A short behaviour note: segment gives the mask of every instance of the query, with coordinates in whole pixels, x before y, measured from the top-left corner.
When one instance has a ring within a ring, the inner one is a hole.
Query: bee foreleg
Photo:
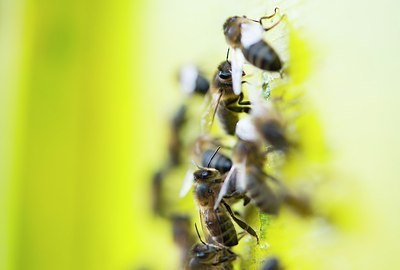
[[[262,21],[262,20],[266,19],[270,19],[274,17],[277,13],[279,11],[279,7],[277,7],[274,9],[274,13],[272,15],[268,15],[264,16],[259,19],[260,24],[263,24],[261,23]]]
[[[226,107],[228,108],[226,109],[230,109],[228,110],[238,113],[243,113],[241,112],[248,113],[249,113],[251,108],[246,106],[230,105]]]
[[[230,255],[222,257],[217,263],[211,265],[215,266],[225,263],[229,261],[234,261],[236,259],[237,255],[236,254],[234,255]]]
[[[259,239],[257,234],[252,227],[251,228],[248,224],[241,220],[237,218],[236,217],[232,211],[229,205],[222,201],[222,202],[230,215],[231,215],[232,218],[240,227],[251,235],[255,237],[257,241],[257,244],[259,244]]]
[[[243,101],[244,96],[243,95],[242,93],[239,97],[238,102],[239,105],[248,105],[246,106],[251,105],[251,102],[249,101]]]
[[[283,14],[277,22],[272,25],[263,29],[266,31],[268,31],[272,29],[280,23],[286,16],[286,14]],[[260,23],[262,26],[261,20]]]

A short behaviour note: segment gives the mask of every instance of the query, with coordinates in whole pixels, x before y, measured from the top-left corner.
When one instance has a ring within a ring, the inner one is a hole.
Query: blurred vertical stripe
[[[2,1],[1,64],[2,77],[1,106],[2,149],[1,156],[1,218],[7,220],[1,227],[1,269],[126,269],[132,264],[133,228],[132,206],[133,174],[132,160],[134,135],[132,127],[135,120],[133,101],[134,93],[133,85],[136,66],[132,65],[135,29],[132,29],[134,13],[140,14],[140,7],[132,1],[15,1]]]

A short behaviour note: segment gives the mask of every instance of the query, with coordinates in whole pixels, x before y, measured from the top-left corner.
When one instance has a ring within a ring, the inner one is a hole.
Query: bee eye
[[[210,174],[210,172],[208,171],[202,171],[201,174],[202,179],[203,178],[207,178]]]
[[[196,257],[201,258],[205,258],[206,257],[206,253],[202,252],[198,252],[196,255]]]
[[[218,74],[218,76],[222,79],[229,79],[231,77],[231,73],[230,72],[226,72],[220,71]]]

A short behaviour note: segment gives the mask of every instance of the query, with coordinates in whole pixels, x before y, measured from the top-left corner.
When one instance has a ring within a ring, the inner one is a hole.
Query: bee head
[[[195,257],[203,261],[208,260],[213,257],[218,250],[214,246],[202,244],[198,243],[200,244],[195,244],[192,249],[192,253],[194,256]]]
[[[235,16],[234,16],[227,19],[224,24],[223,27],[224,34],[227,40],[231,45],[232,45],[240,46],[241,34],[240,30],[241,31],[240,27],[241,19],[243,17]]]
[[[230,61],[227,60],[223,62],[218,66],[218,71],[217,75],[220,80],[231,80],[232,78],[232,66]]]
[[[216,169],[210,168],[200,168],[200,169],[194,172],[194,180],[196,181],[200,181],[215,180],[219,178],[219,173]]]

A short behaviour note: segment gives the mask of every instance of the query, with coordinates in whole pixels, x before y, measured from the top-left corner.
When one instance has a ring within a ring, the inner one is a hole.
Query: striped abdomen
[[[212,239],[216,242],[226,247],[234,246],[238,244],[238,240],[236,231],[234,226],[230,218],[223,207],[224,206],[220,206],[215,210],[212,208],[205,211],[203,216],[205,225]]]
[[[239,120],[239,118],[238,113],[235,112],[230,110],[223,106],[219,106],[217,110],[217,116],[223,129],[224,129],[226,133],[230,135],[234,135],[235,133],[236,125]]]
[[[253,166],[246,170],[246,190],[248,195],[255,205],[263,212],[269,214],[277,214],[279,209],[280,203],[278,198],[269,186],[265,183],[264,174],[260,173],[259,169]]]
[[[261,40],[256,43],[246,48],[241,49],[246,60],[255,66],[263,70],[270,71],[278,71],[282,68],[282,64],[278,55],[264,40]]]

